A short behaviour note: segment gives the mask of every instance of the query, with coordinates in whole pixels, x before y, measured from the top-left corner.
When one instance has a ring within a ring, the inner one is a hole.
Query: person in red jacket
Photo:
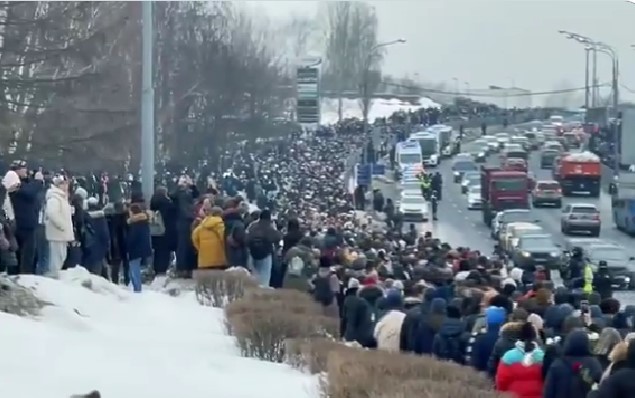
[[[495,379],[497,391],[510,393],[517,398],[541,398],[543,389],[542,368],[544,353],[536,343],[536,338],[537,334],[533,325],[527,322],[522,327],[520,333],[520,340],[516,342],[515,347],[506,352],[502,357],[498,366]]]

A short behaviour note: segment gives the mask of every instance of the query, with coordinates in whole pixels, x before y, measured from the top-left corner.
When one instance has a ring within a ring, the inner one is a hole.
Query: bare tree
[[[359,2],[331,2],[326,5],[327,14],[326,73],[331,78],[340,101],[338,112],[341,120],[341,101],[343,90],[363,91],[362,97],[366,97],[380,82],[379,67],[383,54],[377,46],[377,31],[378,23],[374,8],[365,3]],[[364,114],[367,114],[369,102],[367,98],[362,103]]]
[[[304,15],[294,15],[283,28],[283,34],[290,49],[292,56],[296,59],[306,56],[311,49],[315,37],[319,32],[317,21],[313,18],[308,17]]]

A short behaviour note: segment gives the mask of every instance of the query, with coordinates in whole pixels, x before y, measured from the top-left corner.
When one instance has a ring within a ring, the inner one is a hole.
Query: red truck
[[[497,166],[481,166],[481,195],[483,218],[484,223],[490,227],[492,219],[496,216],[497,212],[508,209],[528,209],[529,205],[527,188],[529,183],[527,173],[520,171],[507,171]]]
[[[571,196],[575,194],[586,194],[592,197],[599,197],[601,188],[601,183],[602,165],[598,156],[590,152],[584,152],[580,153],[571,153],[564,155],[555,162],[553,172],[554,179],[561,183],[563,196]]]

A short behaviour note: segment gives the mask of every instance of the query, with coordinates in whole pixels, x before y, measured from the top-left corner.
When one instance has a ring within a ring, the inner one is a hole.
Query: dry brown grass
[[[491,382],[484,376],[470,368],[449,362],[441,361],[425,356],[417,356],[376,351],[353,350],[349,351],[332,350],[329,354],[326,367],[327,375],[322,385],[322,396],[333,398],[349,398],[379,396],[387,394],[391,396],[395,392],[414,382],[434,382],[443,385],[455,384],[469,386],[472,391],[479,391],[488,392],[487,398],[496,396],[490,394],[491,388]],[[414,396],[420,397],[425,396],[421,386],[412,385],[409,391],[405,389],[404,394],[409,397]],[[437,398],[446,397],[446,395],[426,395]],[[416,395],[414,388],[419,389]],[[458,398],[457,394],[451,397]]]
[[[330,353],[335,350],[345,351],[357,349],[348,347],[341,343],[335,340],[327,338],[299,338],[297,339],[290,339],[286,341],[285,352],[286,350],[285,362],[298,369],[314,374],[325,372],[327,369],[328,358]]]
[[[242,270],[231,270],[224,271],[206,270],[196,272],[195,279],[195,289],[197,301],[202,305],[216,307],[222,307],[244,296],[246,290],[254,288],[258,286],[257,282],[247,273]]]
[[[372,393],[367,397],[372,398],[410,398],[414,397],[421,398],[502,398],[506,396],[491,390],[480,390],[466,384],[455,382],[440,382],[432,380],[425,380],[423,381],[410,381],[399,384],[393,386],[391,391]]]

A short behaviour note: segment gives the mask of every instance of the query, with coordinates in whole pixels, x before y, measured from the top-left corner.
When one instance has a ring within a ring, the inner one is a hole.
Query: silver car
[[[596,205],[587,203],[575,203],[566,205],[562,211],[561,220],[561,232],[567,236],[573,232],[589,232],[592,237],[597,237],[600,235],[601,223],[600,213]]]
[[[477,210],[482,208],[481,187],[480,185],[473,185],[468,188],[467,198],[468,204],[468,210]]]

